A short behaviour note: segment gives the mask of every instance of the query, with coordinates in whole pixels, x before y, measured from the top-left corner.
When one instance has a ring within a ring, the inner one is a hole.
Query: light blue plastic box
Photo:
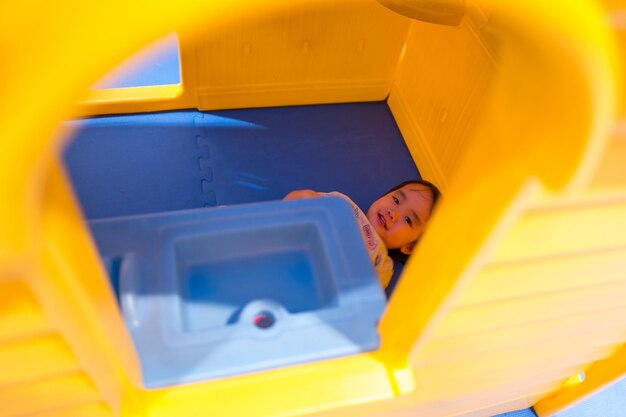
[[[145,386],[153,388],[244,373],[377,349],[379,341],[376,326],[385,306],[385,298],[365,248],[349,205],[338,196],[316,199],[259,203],[217,208],[182,211],[91,221],[90,226],[110,276],[141,361]]]

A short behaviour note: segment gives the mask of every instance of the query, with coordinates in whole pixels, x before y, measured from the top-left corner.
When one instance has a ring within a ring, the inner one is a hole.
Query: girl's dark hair
[[[406,185],[415,184],[420,184],[425,186],[429,188],[431,192],[432,198],[432,202],[431,209],[429,213],[429,216],[435,206],[441,195],[441,193],[435,185],[428,181],[419,179],[420,180],[408,180],[401,183],[397,185],[385,193],[385,195],[394,191],[398,190]]]

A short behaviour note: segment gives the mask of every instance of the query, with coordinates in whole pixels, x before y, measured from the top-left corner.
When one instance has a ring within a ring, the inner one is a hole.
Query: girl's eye
[[[406,218],[405,216],[405,220],[407,224],[411,227],[412,227],[412,220],[407,216]]]
[[[395,204],[397,205],[399,204],[399,200],[394,196],[395,197],[392,197]]]

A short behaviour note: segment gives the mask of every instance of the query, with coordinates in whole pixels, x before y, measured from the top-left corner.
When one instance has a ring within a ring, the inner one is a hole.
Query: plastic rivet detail
[[[276,320],[274,315],[268,311],[261,311],[254,316],[253,321],[254,325],[262,329],[266,329],[272,327],[275,323]]]

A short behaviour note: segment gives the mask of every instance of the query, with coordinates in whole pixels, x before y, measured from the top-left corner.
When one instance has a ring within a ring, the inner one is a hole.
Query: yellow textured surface
[[[579,42],[589,15],[602,12],[592,6],[584,13],[571,15],[571,21],[561,18],[543,32],[540,13],[534,16],[532,29],[524,20],[529,17],[520,9],[517,16],[501,5],[476,9],[464,28],[436,27],[414,22],[410,37],[419,29],[446,35],[453,52],[473,50],[463,63],[462,53],[451,54],[432,45],[406,53],[398,72],[398,83],[392,90],[390,105],[417,164],[427,177],[444,186],[448,192],[417,252],[410,261],[381,325],[389,353],[406,348],[418,382],[412,406],[417,411],[433,400],[460,402],[447,408],[449,414],[472,415],[467,406],[475,398],[486,413],[513,398],[531,403],[559,390],[564,380],[598,360],[611,356],[624,341],[625,275],[624,271],[623,190],[606,195],[585,188],[603,168],[597,162],[609,158],[613,185],[626,177],[620,158],[604,150],[615,127],[614,115],[598,104],[610,96],[609,75],[591,56],[597,56],[593,46]],[[587,54],[591,54],[573,71],[568,64]],[[558,29],[571,34],[570,41],[559,40]],[[478,95],[473,95],[469,85],[483,83]],[[388,361],[402,363],[403,354],[399,353]],[[412,74],[427,74],[426,82]],[[424,69],[431,60],[440,65]],[[431,415],[446,415],[440,408]],[[551,8],[543,17],[557,12]],[[445,128],[456,123],[457,130]],[[471,103],[464,112],[462,103]],[[393,325],[402,321],[402,329]]]
[[[626,372],[623,346],[626,285],[623,266],[626,168],[622,162],[624,109],[618,57],[624,56],[623,1],[465,1],[466,14],[458,26],[446,27],[407,19],[370,0],[330,1],[188,1],[184,3],[112,0],[105,3],[39,3],[35,14],[30,3],[11,2],[0,15],[0,81],[4,99],[0,111],[0,309],[0,395],[5,416],[35,413],[52,416],[169,416],[204,414],[254,416],[325,415],[358,416],[388,415],[468,416],[488,415],[536,404],[544,417],[578,400]],[[445,197],[410,261],[380,323],[381,346],[378,352],[147,392],[141,387],[138,361],[111,290],[59,162],[59,150],[71,132],[57,133],[58,121],[78,115],[201,107],[205,109],[380,100],[389,95],[389,106],[422,173],[445,189]],[[90,93],[86,91],[108,68],[150,41],[174,30],[179,32],[182,72],[182,86]],[[561,389],[564,380],[586,369],[589,381],[568,390]],[[38,395],[41,401],[24,404],[23,397]]]
[[[13,280],[0,281],[0,294],[10,294],[10,297],[6,297],[0,305],[0,344],[12,341],[18,341],[30,337],[42,334],[50,330],[45,319],[32,293],[24,282],[18,279],[11,279]]]
[[[388,95],[396,65],[410,24],[410,20],[392,12],[375,2],[330,2],[317,2],[295,0],[287,7],[271,14],[261,13],[242,17],[235,30],[202,34],[196,44],[196,66],[203,69],[197,72],[198,106],[202,109],[273,106],[280,105],[382,100]]]
[[[53,409],[36,415],[43,417],[112,417],[116,415],[103,403],[95,401],[65,407]]]
[[[18,342],[2,344],[0,348],[0,364],[2,371],[0,375],[0,386],[9,386],[13,384],[23,384],[35,380],[78,370],[79,366],[66,343],[62,338],[56,335],[49,335],[32,339],[24,340]]]
[[[518,222],[498,248],[493,255],[493,263],[500,263],[521,262],[542,257],[555,256],[610,249],[626,245],[626,195],[625,200],[618,202],[607,202],[601,205],[590,204],[577,207],[544,210],[534,210],[521,217]],[[536,238],[541,235],[541,239]]]
[[[584,383],[560,391],[540,401],[535,405],[535,409],[538,416],[542,417],[551,416],[561,411],[573,403],[583,400],[599,391],[607,385],[623,378],[626,365],[626,346],[622,345],[619,351],[607,359],[601,360],[594,363],[586,370]]]
[[[69,373],[10,387],[0,391],[0,402],[4,405],[0,412],[0,416],[5,417],[47,412],[66,407],[71,407],[96,400],[100,397],[89,379],[79,373]]]
[[[200,410],[208,415],[216,414],[238,416],[254,415],[259,416],[292,415],[308,414],[350,405],[393,398],[394,392],[385,369],[377,357],[369,355],[361,355],[351,357],[269,371],[264,373],[207,382],[181,387],[175,387],[147,392],[146,398],[149,405],[149,415],[163,417],[193,414]]]
[[[439,26],[422,22],[413,22],[407,41],[406,51],[396,73],[396,80],[389,99],[389,104],[395,116],[408,147],[423,177],[434,182],[445,192],[449,181],[454,175],[474,130],[479,115],[483,111],[491,80],[495,75],[495,68],[490,54],[478,37],[473,21],[467,19],[458,27]],[[440,39],[440,42],[428,42],[432,39]]]
[[[623,173],[624,167],[624,155],[626,155],[626,117],[617,123],[615,128],[615,132],[608,144],[604,152],[598,169],[593,178],[591,185],[594,189],[603,190],[617,190],[617,192],[623,191],[626,187],[626,177]]]

